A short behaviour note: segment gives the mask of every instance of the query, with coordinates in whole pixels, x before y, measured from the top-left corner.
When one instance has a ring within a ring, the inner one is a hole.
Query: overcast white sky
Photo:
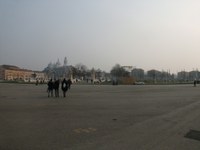
[[[151,69],[164,70],[169,70],[173,72],[184,70],[190,71],[194,69],[200,69],[200,0],[0,0],[0,65],[5,64],[16,65],[22,68],[37,70],[42,70],[47,66],[49,62],[56,62],[58,58],[62,64],[65,56],[68,58],[68,64],[71,65],[82,63],[90,69],[93,67],[108,71],[116,64],[133,66],[138,68],[142,68],[146,71]]]

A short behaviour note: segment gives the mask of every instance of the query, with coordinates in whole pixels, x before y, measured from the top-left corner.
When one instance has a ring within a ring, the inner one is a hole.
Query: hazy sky
[[[200,69],[200,0],[0,0],[0,65],[5,64],[16,65],[22,68],[37,70],[42,70],[47,66],[49,62],[56,62],[59,57],[61,63],[63,63],[65,55],[68,59],[68,65],[75,65],[79,63],[85,64],[89,69],[93,68],[108,71],[116,64],[125,65],[129,65],[147,70],[151,69],[164,70],[169,70],[175,73],[184,69],[188,71],[195,69]]]

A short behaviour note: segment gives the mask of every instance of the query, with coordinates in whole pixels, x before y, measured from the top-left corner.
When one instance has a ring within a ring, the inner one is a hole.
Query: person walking
[[[50,96],[50,94],[52,98],[53,96],[53,90],[54,84],[52,80],[53,79],[50,79],[47,85],[48,85],[48,90],[47,88],[48,96],[49,98]]]
[[[196,78],[193,83],[194,85],[195,88],[197,83],[197,82]]]
[[[59,90],[60,80],[58,79],[54,82],[55,96],[55,97],[59,97]]]
[[[72,88],[71,87],[72,82],[71,79],[69,79],[67,80],[68,84],[68,89]]]
[[[66,97],[66,93],[68,89],[68,85],[69,87],[67,80],[64,78],[62,82],[62,85],[63,97]]]

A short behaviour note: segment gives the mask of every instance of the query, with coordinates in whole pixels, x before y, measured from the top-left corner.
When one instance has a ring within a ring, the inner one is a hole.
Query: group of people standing
[[[60,82],[59,78],[58,80],[54,80],[54,82],[51,78],[48,82],[47,86],[48,85],[47,93],[48,91],[48,97],[51,97],[49,96],[53,97],[53,93],[54,93],[53,91],[55,90],[55,97],[59,97],[59,92]],[[71,87],[72,81],[69,79],[67,80],[64,78],[61,83],[61,88],[63,93],[63,97],[66,97],[66,93]]]

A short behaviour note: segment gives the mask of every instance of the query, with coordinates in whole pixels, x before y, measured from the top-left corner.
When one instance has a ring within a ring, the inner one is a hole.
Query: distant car
[[[98,79],[94,79],[93,82],[95,84],[100,84],[100,80]]]
[[[72,83],[76,83],[81,81],[81,80],[77,78],[73,78],[75,79],[72,79]]]
[[[145,85],[145,83],[143,82],[136,82],[133,84],[138,85]]]

